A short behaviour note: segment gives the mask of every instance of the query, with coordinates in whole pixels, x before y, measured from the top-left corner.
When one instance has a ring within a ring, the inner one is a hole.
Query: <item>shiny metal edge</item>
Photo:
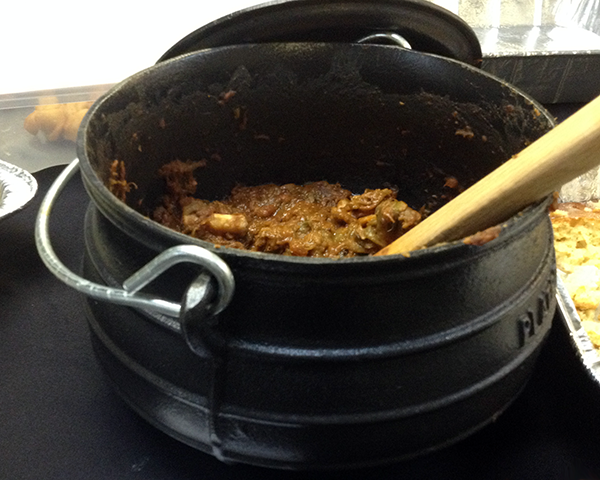
[[[0,220],[12,214],[25,207],[34,197],[37,191],[37,182],[33,176],[25,170],[7,162],[0,160]]]
[[[593,381],[600,386],[600,352],[594,346],[590,338],[581,325],[581,321],[574,304],[562,280],[559,272],[557,280],[557,289],[556,296],[560,313],[564,322],[568,329],[571,342],[577,352],[578,356],[581,361],[586,372]]]

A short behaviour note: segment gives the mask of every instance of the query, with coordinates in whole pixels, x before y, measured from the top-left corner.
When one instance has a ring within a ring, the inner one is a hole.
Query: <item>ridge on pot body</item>
[[[95,103],[83,122],[78,143],[83,179],[92,201],[86,220],[85,276],[99,283],[118,285],[165,248],[186,243],[207,247],[228,263],[237,285],[231,304],[215,318],[190,309],[181,320],[89,299],[89,320],[97,355],[125,401],[153,424],[177,438],[222,460],[283,468],[337,468],[379,464],[421,454],[459,440],[491,421],[513,401],[525,384],[550,325],[555,307],[555,265],[550,222],[546,213],[549,198],[507,220],[498,238],[480,247],[456,242],[403,256],[332,259],[295,258],[216,247],[168,229],[146,218],[161,196],[160,166],[174,159],[206,160],[206,166],[195,171],[200,196],[214,199],[227,195],[233,186],[328,180],[355,191],[389,185],[399,187],[399,197],[415,208],[440,206],[452,194],[444,179],[454,177],[466,188],[552,127],[552,120],[539,104],[503,82],[466,65],[439,57],[379,45],[310,44],[247,45],[217,48],[183,56],[159,64],[124,81]],[[149,289],[179,301],[198,271],[191,267],[176,267],[156,280]],[[106,187],[110,165],[115,158],[125,163],[127,180],[136,184],[124,205]],[[181,322],[190,320],[185,342]]]

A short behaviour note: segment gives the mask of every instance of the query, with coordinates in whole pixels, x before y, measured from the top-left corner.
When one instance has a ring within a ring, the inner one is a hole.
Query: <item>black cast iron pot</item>
[[[372,257],[335,260],[287,257],[220,248],[186,237],[145,218],[163,191],[157,169],[173,159],[207,159],[207,166],[197,172],[198,192],[209,199],[225,196],[236,183],[332,181],[356,191],[388,184],[399,186],[401,198],[416,207],[443,203],[445,177],[452,176],[468,186],[551,127],[552,122],[539,105],[507,85],[461,63],[391,47],[323,44],[280,44],[216,48],[167,61],[126,80],[94,105],[83,123],[78,148],[84,182],[93,201],[86,222],[86,278],[116,287],[163,250],[178,244],[199,245],[218,255],[231,269],[236,287],[230,303],[220,314],[212,315],[210,294],[198,308],[186,300],[179,319],[89,299],[90,319],[97,354],[121,394],[145,418],[179,439],[224,460],[287,468],[335,468],[388,462],[447,445],[482,427],[507,407],[523,387],[553,317],[555,279],[551,229],[543,201],[507,221],[500,237],[480,247],[459,242],[414,253],[411,257]],[[149,291],[177,301],[200,272],[191,266],[173,268],[150,285]],[[125,162],[128,180],[136,185],[125,206],[106,187],[110,163],[117,158]],[[225,103],[221,92],[237,92]],[[467,126],[474,136],[461,134]]]
[[[555,306],[555,267],[547,199],[506,220],[499,237],[480,247],[457,242],[401,256],[338,259],[295,258],[216,247],[163,227],[147,218],[164,190],[156,171],[173,159],[207,160],[206,167],[197,170],[198,191],[204,198],[223,198],[234,185],[329,180],[357,192],[390,184],[399,188],[399,197],[415,208],[435,209],[450,198],[454,190],[444,185],[451,176],[466,188],[551,128],[554,122],[540,105],[509,85],[461,62],[390,46],[316,42],[233,45],[208,49],[167,60],[120,83],[92,106],[81,126],[77,148],[84,182],[92,200],[86,219],[84,276],[95,283],[67,280],[88,294],[89,322],[97,356],[122,397],[140,414],[165,432],[222,460],[282,468],[344,468],[392,462],[449,445],[479,429],[507,408],[525,385],[550,326]],[[125,162],[127,180],[136,184],[123,204],[107,188],[112,161]]]

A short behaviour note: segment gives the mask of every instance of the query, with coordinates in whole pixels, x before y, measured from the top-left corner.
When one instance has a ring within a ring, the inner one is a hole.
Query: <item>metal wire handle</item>
[[[211,311],[215,315],[223,310],[232,299],[235,283],[233,275],[227,264],[215,254],[199,246],[191,245],[178,245],[165,250],[125,281],[122,289],[109,287],[86,280],[69,270],[60,260],[55,253],[49,237],[49,219],[53,205],[67,183],[79,168],[79,162],[77,158],[65,168],[52,184],[41,204],[35,224],[35,241],[38,252],[46,267],[60,280],[69,286],[93,298],[117,304],[149,310],[172,317],[179,318],[182,308],[181,304],[140,292],[142,288],[170,267],[180,263],[192,263],[202,266],[216,279],[218,286],[218,294],[216,302]]]

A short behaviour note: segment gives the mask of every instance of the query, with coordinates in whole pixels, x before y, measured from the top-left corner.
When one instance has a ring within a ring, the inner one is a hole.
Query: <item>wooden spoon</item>
[[[466,190],[388,246],[379,251],[376,255],[407,254],[414,250],[463,238],[503,222],[529,205],[560,189],[562,185],[600,164],[600,96],[585,106],[495,170]]]

